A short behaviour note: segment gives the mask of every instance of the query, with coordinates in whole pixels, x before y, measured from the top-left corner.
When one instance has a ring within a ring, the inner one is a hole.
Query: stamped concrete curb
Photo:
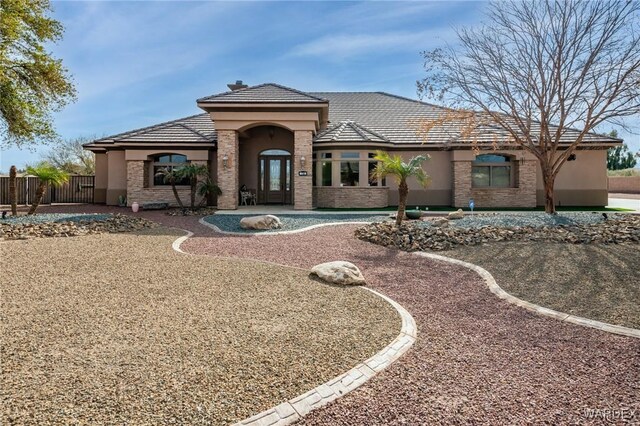
[[[332,222],[320,224],[313,225],[295,230],[285,231],[277,231],[255,232],[239,232],[225,231],[214,225],[204,220],[204,217],[198,221],[203,225],[208,227],[218,233],[229,235],[240,236],[251,236],[270,235],[274,235],[293,234],[303,232],[322,227],[328,226],[361,224],[368,224],[371,222],[360,222],[356,221],[342,222]]]
[[[383,299],[395,309],[401,318],[401,330],[398,336],[388,345],[373,356],[344,373],[305,393],[235,424],[241,426],[279,426],[288,425],[300,419],[311,411],[325,405],[358,388],[398,359],[415,343],[417,336],[417,327],[415,321],[409,312],[399,304],[385,295],[366,287],[360,287]],[[189,254],[181,249],[180,245],[195,233],[182,229],[187,234],[178,238],[172,243],[172,249],[183,254]],[[313,227],[328,226],[328,224],[313,225]],[[290,233],[301,231],[286,231]],[[277,266],[290,267],[286,265]]]
[[[467,262],[435,254],[423,252],[414,252],[416,255],[428,258],[462,266],[472,270],[481,276],[489,288],[491,292],[501,299],[540,315],[557,319],[561,321],[592,328],[611,333],[629,337],[640,338],[640,330],[611,324],[572,315],[560,312],[531,303],[518,298],[508,293],[501,288],[490,273],[480,266]]]

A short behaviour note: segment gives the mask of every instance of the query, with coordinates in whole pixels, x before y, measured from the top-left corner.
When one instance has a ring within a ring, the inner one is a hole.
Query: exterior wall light
[[[306,159],[305,156],[301,156],[300,158],[300,162],[301,166],[302,167],[304,168],[306,163]]]
[[[229,158],[227,154],[224,154],[222,159],[223,163],[223,166],[225,169],[228,168],[228,164]]]

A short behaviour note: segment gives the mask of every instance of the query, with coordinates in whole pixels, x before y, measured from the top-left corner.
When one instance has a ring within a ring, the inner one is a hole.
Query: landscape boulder
[[[278,217],[273,215],[261,215],[259,216],[245,217],[240,220],[240,226],[244,229],[267,230],[274,229],[278,229],[282,228],[282,223]]]
[[[461,219],[464,217],[464,213],[462,209],[458,209],[457,211],[451,212],[448,215],[448,219]]]
[[[311,269],[311,273],[316,275],[321,279],[327,282],[335,284],[348,286],[355,285],[365,285],[365,280],[359,268],[350,262],[342,261],[334,261],[316,265]]]
[[[449,226],[449,219],[448,219],[444,217],[436,217],[438,218],[434,218],[430,221],[432,225],[432,226],[444,228]]]

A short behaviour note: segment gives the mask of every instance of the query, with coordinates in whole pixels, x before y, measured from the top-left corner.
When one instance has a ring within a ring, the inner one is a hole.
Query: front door
[[[291,204],[291,157],[279,155],[266,155],[259,158],[259,187],[258,201],[267,204]]]

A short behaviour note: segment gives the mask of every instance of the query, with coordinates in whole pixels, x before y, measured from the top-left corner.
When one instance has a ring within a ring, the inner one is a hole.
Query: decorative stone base
[[[388,195],[389,191],[387,187],[316,187],[313,189],[314,195],[314,206],[321,208],[382,208],[388,206]]]

